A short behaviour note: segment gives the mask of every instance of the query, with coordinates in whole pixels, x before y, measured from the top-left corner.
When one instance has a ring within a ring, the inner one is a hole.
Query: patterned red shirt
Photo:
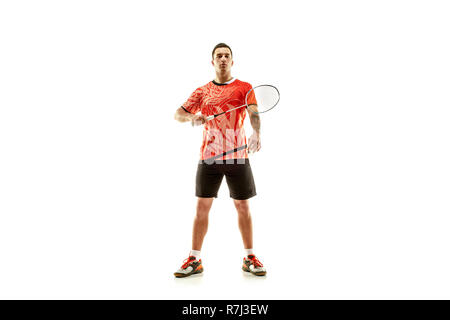
[[[244,121],[247,112],[245,107],[243,107],[219,116],[212,120],[208,121],[204,124],[203,140],[200,152],[200,157],[202,161],[236,148],[241,147],[247,143],[244,127]],[[183,105],[184,110],[193,114],[200,112],[205,116],[215,115],[219,113],[245,104],[245,98],[247,93],[253,87],[248,83],[235,79],[225,84],[219,84],[214,81],[212,81],[194,91],[189,98]],[[217,158],[217,160],[238,159],[248,158],[247,148]]]

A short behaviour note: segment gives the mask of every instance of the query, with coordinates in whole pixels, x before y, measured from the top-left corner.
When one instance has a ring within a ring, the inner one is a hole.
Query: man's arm
[[[252,112],[249,112],[250,119],[251,125],[255,133],[258,135],[260,134],[260,119],[259,114],[256,114]]]
[[[186,122],[190,121],[193,125],[199,125],[205,123],[206,121],[205,117],[202,115],[196,115],[186,111],[181,107],[176,110],[174,117],[175,119],[176,120],[180,122]]]
[[[195,115],[190,113],[186,111],[181,107],[179,107],[176,111],[174,116],[175,120],[179,121],[180,122],[184,122],[191,121],[192,119]]]
[[[254,131],[253,132],[249,139],[249,151],[251,152],[255,152],[259,151],[261,147],[260,130],[260,126],[261,126],[259,114],[256,114],[248,110],[247,110],[249,114],[250,120],[251,125]]]

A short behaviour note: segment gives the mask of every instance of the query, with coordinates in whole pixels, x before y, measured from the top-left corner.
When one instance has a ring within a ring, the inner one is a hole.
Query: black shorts
[[[201,160],[198,165],[196,177],[196,196],[204,198],[217,197],[217,194],[224,176],[225,176],[230,192],[230,197],[237,200],[246,200],[256,195],[256,189],[250,164],[248,159],[239,159],[230,164],[225,162],[219,163],[208,164]]]

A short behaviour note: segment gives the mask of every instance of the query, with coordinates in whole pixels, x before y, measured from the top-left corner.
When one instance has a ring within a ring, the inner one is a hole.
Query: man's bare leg
[[[238,223],[239,227],[242,237],[244,248],[247,249],[253,248],[252,220],[249,208],[249,200],[234,200],[234,203],[237,210],[238,216]]]
[[[192,249],[200,251],[202,246],[203,241],[208,229],[208,220],[209,212],[211,208],[214,198],[201,198],[199,197],[197,202],[196,215],[194,220],[192,240]]]

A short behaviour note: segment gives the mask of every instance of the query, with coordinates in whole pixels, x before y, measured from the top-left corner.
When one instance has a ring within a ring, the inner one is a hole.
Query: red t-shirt
[[[246,108],[243,107],[219,116],[212,120],[208,121],[204,124],[203,140],[200,152],[200,156],[201,160],[205,160],[223,153],[243,146],[247,143],[244,128],[244,120],[246,116]],[[193,114],[200,112],[205,116],[215,115],[222,112],[246,104],[245,98],[247,93],[253,87],[248,83],[235,79],[225,84],[219,84],[212,81],[194,91],[189,98],[183,105],[184,110]],[[247,148],[243,149],[218,158],[216,160],[239,159],[248,158]]]

